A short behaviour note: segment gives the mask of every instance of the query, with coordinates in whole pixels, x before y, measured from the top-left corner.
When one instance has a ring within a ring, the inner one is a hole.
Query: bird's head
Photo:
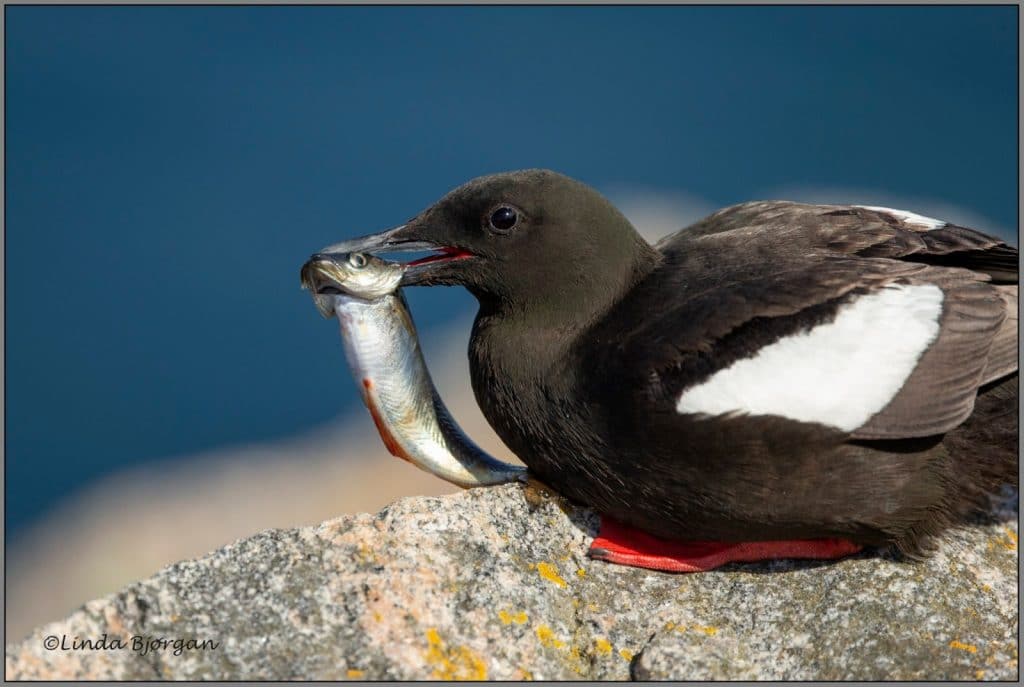
[[[364,251],[372,253],[433,250],[434,254],[407,264],[401,285],[463,285],[482,301],[510,308],[542,299],[575,301],[582,297],[599,298],[603,292],[628,280],[640,262],[654,253],[625,218],[606,198],[585,184],[549,170],[527,170],[480,177],[458,187],[400,227],[326,247],[320,253]]]

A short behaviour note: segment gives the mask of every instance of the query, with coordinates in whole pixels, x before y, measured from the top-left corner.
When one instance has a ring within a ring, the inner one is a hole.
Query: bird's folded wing
[[[665,272],[688,275],[671,297],[627,334],[618,351],[651,373],[644,381],[645,393],[674,403],[683,414],[775,414],[839,427],[855,438],[874,439],[916,437],[946,432],[970,415],[979,385],[1016,370],[1016,250],[985,234],[900,211],[852,206],[812,206],[789,203],[752,203],[725,210],[658,244],[667,259],[681,267]]]

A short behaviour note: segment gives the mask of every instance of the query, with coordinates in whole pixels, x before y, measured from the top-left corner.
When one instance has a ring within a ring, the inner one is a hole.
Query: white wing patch
[[[944,292],[936,285],[893,285],[863,296],[841,308],[832,322],[786,337],[760,349],[755,356],[735,362],[698,385],[684,391],[677,403],[677,412],[715,415],[736,412],[755,415],[776,415],[800,421],[823,423],[849,432],[863,425],[897,394],[939,332]]]
[[[928,231],[945,226],[947,222],[907,211],[878,206],[872,206],[856,205],[853,207],[858,207],[866,209],[889,214],[915,227]]]

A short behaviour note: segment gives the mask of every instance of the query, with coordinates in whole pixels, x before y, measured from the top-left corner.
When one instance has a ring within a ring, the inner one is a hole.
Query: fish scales
[[[438,394],[425,363],[414,323],[398,287],[404,266],[360,254],[319,255],[307,262],[302,271],[302,284],[313,292],[314,301],[322,314],[337,317],[344,345],[347,362],[384,443],[391,453],[449,482],[465,487],[488,485],[525,479],[525,468],[498,460],[476,445],[459,427]]]

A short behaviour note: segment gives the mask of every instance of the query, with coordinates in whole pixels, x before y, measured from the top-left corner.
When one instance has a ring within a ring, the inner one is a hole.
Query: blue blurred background
[[[289,435],[323,423],[359,402],[346,375],[334,325],[320,320],[298,282],[298,267],[309,253],[329,242],[399,224],[457,184],[481,174],[524,167],[551,167],[597,186],[684,190],[717,207],[762,196],[767,189],[810,187],[876,189],[895,196],[940,198],[1015,236],[1017,216],[1017,7],[604,8],[220,7],[7,7],[6,12],[6,524],[14,534],[75,490],[130,464]],[[408,294],[424,337],[476,306],[458,289],[419,289]]]

